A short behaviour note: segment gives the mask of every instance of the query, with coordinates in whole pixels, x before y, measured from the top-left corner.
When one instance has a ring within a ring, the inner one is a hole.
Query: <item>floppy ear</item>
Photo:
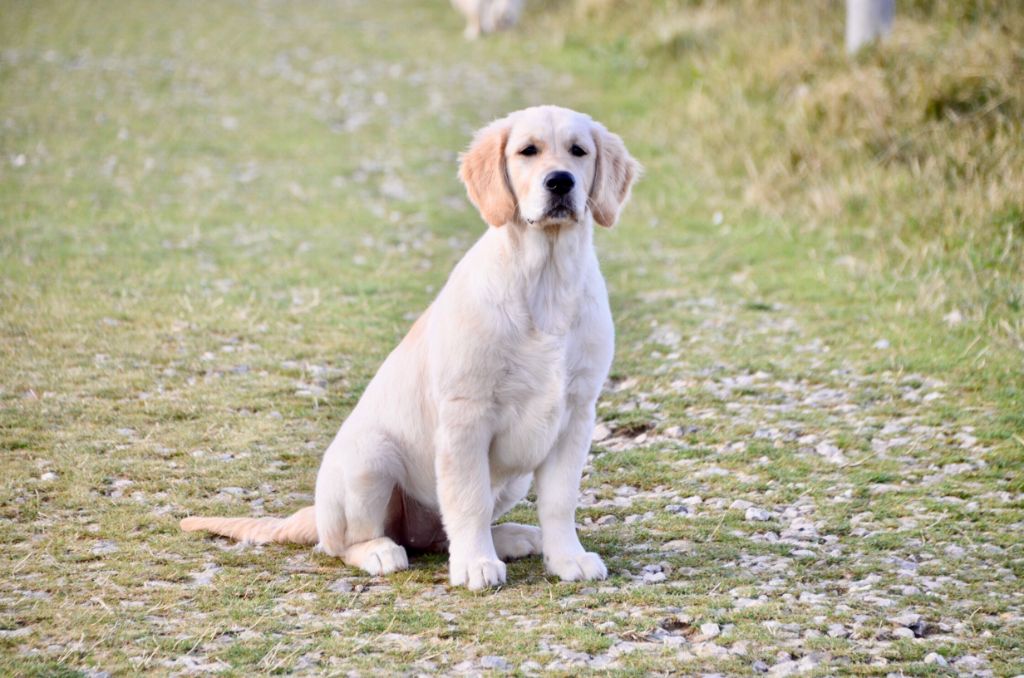
[[[511,126],[507,118],[494,122],[477,132],[469,149],[460,156],[459,177],[465,185],[471,202],[476,206],[484,220],[490,225],[501,226],[513,220],[516,208],[515,201],[506,176],[505,150]]]
[[[605,127],[595,122],[593,126],[593,134],[596,147],[596,164],[594,181],[590,193],[590,203],[594,219],[603,226],[611,228],[616,222],[620,211],[630,195],[631,187],[642,171],[641,165],[630,156],[621,138],[617,135],[608,131]]]

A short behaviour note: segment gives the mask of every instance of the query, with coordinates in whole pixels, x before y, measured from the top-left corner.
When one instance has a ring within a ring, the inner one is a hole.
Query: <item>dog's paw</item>
[[[503,560],[522,558],[532,555],[540,554],[542,545],[540,528],[516,523],[505,523],[492,527],[492,533],[495,549],[499,558]]]
[[[548,572],[557,576],[566,581],[602,580],[607,577],[607,569],[600,557],[596,554],[591,552],[579,553],[581,554],[565,557],[558,557],[546,558],[545,562]]]
[[[505,583],[506,579],[506,568],[504,563],[500,560],[488,558],[477,558],[466,561],[456,560],[450,561],[450,581],[453,586],[465,586],[471,590],[475,591]]]
[[[408,559],[405,549],[388,538],[382,538],[350,546],[345,554],[346,562],[367,572],[372,575],[383,575],[392,573],[396,571],[408,569]]]

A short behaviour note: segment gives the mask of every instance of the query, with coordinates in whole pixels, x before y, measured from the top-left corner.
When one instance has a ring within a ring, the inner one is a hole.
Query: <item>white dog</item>
[[[406,548],[449,550],[451,583],[476,590],[506,581],[504,560],[542,553],[548,571],[568,581],[605,578],[603,560],[582,548],[574,525],[579,485],[595,422],[595,404],[613,358],[614,330],[605,286],[592,243],[593,222],[612,227],[640,169],[618,137],[585,115],[559,107],[541,106],[513,113],[481,130],[461,160],[460,174],[470,198],[490,227],[456,266],[442,291],[380,368],[326,452],[316,481],[315,504],[287,518],[185,518],[183,530],[206,530],[245,541],[319,544],[320,550],[375,575],[408,568]],[[525,496],[534,482],[540,527],[494,522]]]
[[[474,40],[481,35],[512,28],[516,25],[522,10],[523,0],[451,0],[453,6],[466,17],[467,23],[464,34],[467,39]]]

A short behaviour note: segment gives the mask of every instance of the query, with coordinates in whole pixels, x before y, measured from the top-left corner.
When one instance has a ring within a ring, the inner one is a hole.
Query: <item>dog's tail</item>
[[[265,543],[272,542],[314,545],[318,542],[314,506],[308,506],[286,518],[263,517],[253,518],[187,517],[180,522],[181,529],[190,532],[203,530],[235,539],[255,543]]]

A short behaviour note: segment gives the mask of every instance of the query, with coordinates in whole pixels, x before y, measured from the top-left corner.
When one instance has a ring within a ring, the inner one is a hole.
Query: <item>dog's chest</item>
[[[567,411],[566,392],[571,377],[568,352],[570,342],[566,336],[554,336],[535,331],[506,358],[502,377],[496,393],[498,410],[496,433],[491,446],[492,466],[516,473],[530,472],[537,467],[550,450],[564,425]]]

